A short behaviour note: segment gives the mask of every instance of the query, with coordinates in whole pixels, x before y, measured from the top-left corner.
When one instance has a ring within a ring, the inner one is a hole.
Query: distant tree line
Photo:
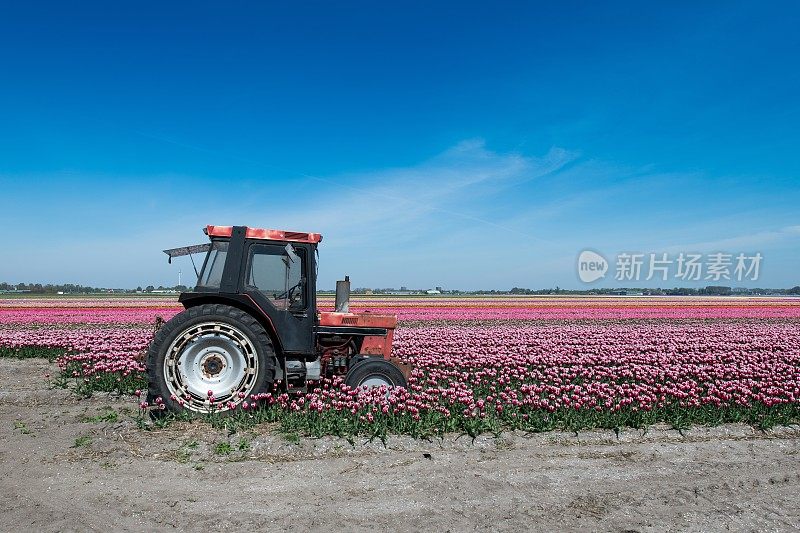
[[[75,284],[63,284],[59,285],[53,284],[27,283],[11,284],[3,282],[0,285],[0,291],[9,292],[20,291],[43,294],[46,293],[56,293],[60,292],[69,293],[84,293],[97,292],[103,289]]]
[[[85,286],[77,284],[53,284],[27,283],[11,284],[4,282],[0,282],[0,292],[23,292],[35,294],[84,294],[109,292],[122,293],[150,292],[155,291],[172,291],[181,292],[187,290],[187,286],[181,285],[170,287],[148,285],[145,289],[140,286],[135,289],[116,289],[97,287]]]
[[[680,287],[663,289],[659,288],[605,288],[574,290],[562,289],[558,287],[554,289],[530,289],[514,287],[506,293],[511,294],[540,295],[556,294],[573,295],[612,295],[638,293],[645,295],[686,296],[706,296],[713,295],[717,296],[734,295],[800,295],[800,285],[788,289],[756,288],[748,289],[736,289],[726,286],[707,286],[698,288],[692,288]],[[479,291],[483,293],[501,293],[504,291]]]
[[[577,290],[563,289],[559,287],[548,289],[532,289],[515,287],[507,291],[493,289],[472,291],[452,290],[441,291],[445,294],[456,295],[465,294],[524,295],[609,295],[632,294],[673,296],[778,295],[800,295],[800,285],[787,289],[754,288],[750,289],[736,289],[726,286],[707,286],[699,288],[672,288],[668,289],[656,288],[598,288]],[[157,291],[169,291],[182,292],[189,289],[183,284],[169,287],[149,285],[143,288],[139,286],[134,289],[113,289],[72,284],[51,284],[29,283],[10,284],[5,282],[0,282],[0,292],[23,292],[37,294],[53,294],[62,293],[66,294],[115,293],[147,293]],[[355,289],[353,293],[362,293],[385,294],[395,291],[395,289]]]

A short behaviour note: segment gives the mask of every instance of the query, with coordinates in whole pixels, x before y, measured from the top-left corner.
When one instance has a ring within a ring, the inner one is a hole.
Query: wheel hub
[[[224,371],[226,366],[225,361],[218,353],[212,353],[205,356],[201,363],[202,372],[205,377],[210,379],[217,376]]]

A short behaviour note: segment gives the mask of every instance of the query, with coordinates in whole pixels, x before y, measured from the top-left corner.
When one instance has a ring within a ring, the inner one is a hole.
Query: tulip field
[[[398,314],[399,326],[395,336],[394,352],[415,367],[407,390],[349,390],[337,381],[324,380],[305,395],[288,395],[275,391],[250,398],[232,416],[220,417],[215,423],[279,423],[282,429],[308,435],[366,435],[407,434],[420,437],[448,433],[476,434],[508,430],[539,431],[563,429],[642,427],[661,422],[681,430],[691,425],[743,422],[762,427],[800,423],[800,298],[564,297],[363,297],[354,297],[352,309]],[[0,298],[0,357],[45,357],[55,362],[53,373],[46,377],[54,387],[68,387],[81,397],[103,392],[129,395],[144,410],[159,408],[158,399],[147,402],[142,355],[151,337],[156,317],[169,318],[181,309],[174,299],[141,297],[73,298]],[[319,307],[330,308],[333,300],[323,296]]]

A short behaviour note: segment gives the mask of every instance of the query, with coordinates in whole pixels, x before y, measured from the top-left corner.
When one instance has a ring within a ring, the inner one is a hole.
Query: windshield
[[[222,278],[226,258],[228,249],[228,241],[215,241],[212,244],[201,272],[198,279],[198,286],[210,288],[219,288]]]

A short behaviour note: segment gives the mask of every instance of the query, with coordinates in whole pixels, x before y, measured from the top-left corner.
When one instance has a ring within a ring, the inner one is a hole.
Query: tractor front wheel
[[[147,356],[148,398],[151,405],[160,397],[166,411],[177,412],[186,410],[198,413],[221,412],[234,408],[254,394],[268,391],[274,380],[276,364],[275,352],[269,335],[255,318],[240,309],[220,304],[207,304],[187,309],[174,317],[160,328],[149,348]]]
[[[391,387],[407,387],[407,383],[405,377],[399,368],[385,359],[378,357],[368,357],[358,362],[350,368],[345,378],[345,384],[352,388],[362,387],[371,388],[383,386]]]

